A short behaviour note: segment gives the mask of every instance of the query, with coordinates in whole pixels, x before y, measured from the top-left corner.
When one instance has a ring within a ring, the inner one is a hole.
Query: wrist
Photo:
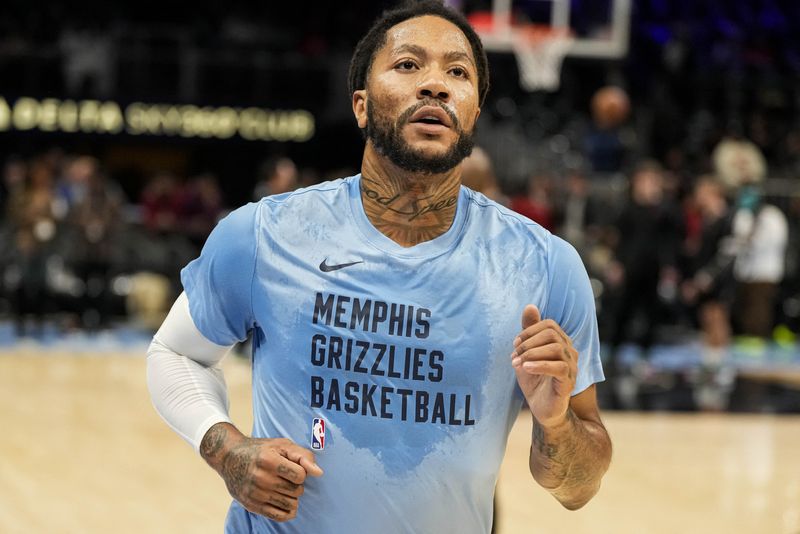
[[[229,423],[225,422],[221,422],[214,425],[207,431],[200,443],[200,454],[205,460],[214,470],[219,471],[223,462],[229,451],[247,438],[236,427]]]
[[[547,419],[548,420],[542,420],[535,418],[538,425],[548,434],[558,434],[571,429],[574,416],[574,414],[570,408],[568,408],[562,415]]]

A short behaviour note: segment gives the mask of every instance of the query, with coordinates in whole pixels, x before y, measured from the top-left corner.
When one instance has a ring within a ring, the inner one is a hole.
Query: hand
[[[313,452],[300,446],[286,438],[270,439],[250,438],[242,435],[231,425],[223,423],[213,426],[202,440],[200,453],[224,480],[230,494],[249,511],[281,522],[296,518],[300,497],[304,491],[304,482],[308,475],[319,477],[324,473],[316,463]],[[232,435],[231,428],[238,436]]]
[[[515,348],[511,356],[518,383],[533,415],[543,427],[553,427],[565,421],[577,375],[578,352],[573,347],[570,339],[556,322],[549,319],[542,321],[538,307],[529,304],[522,312],[522,331],[514,341]]]

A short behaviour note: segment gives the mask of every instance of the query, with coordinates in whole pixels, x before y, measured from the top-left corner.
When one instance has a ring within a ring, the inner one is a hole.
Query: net
[[[515,29],[512,43],[513,51],[517,59],[521,87],[527,91],[554,91],[559,88],[560,82],[561,66],[574,41],[568,29],[558,29],[547,26],[530,25],[526,27]]]

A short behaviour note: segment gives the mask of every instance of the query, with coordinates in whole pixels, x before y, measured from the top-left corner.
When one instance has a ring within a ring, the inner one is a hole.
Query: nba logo
[[[312,444],[311,448],[314,450],[323,450],[325,446],[325,423],[324,419],[320,418],[314,418],[312,426]]]

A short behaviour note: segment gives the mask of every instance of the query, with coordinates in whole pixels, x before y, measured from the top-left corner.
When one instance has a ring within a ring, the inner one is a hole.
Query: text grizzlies
[[[422,423],[457,425],[474,425],[472,394],[447,391],[434,391],[429,388],[446,383],[446,359],[444,351],[420,346],[369,341],[345,335],[329,335],[318,333],[311,338],[310,360],[313,366],[341,373],[340,377],[311,376],[310,407],[354,414]],[[316,293],[312,324],[374,334],[382,340],[387,336],[425,341],[431,335],[432,313],[428,308],[341,295]],[[358,375],[365,375],[364,381],[358,381]],[[426,388],[422,383],[432,384]]]

